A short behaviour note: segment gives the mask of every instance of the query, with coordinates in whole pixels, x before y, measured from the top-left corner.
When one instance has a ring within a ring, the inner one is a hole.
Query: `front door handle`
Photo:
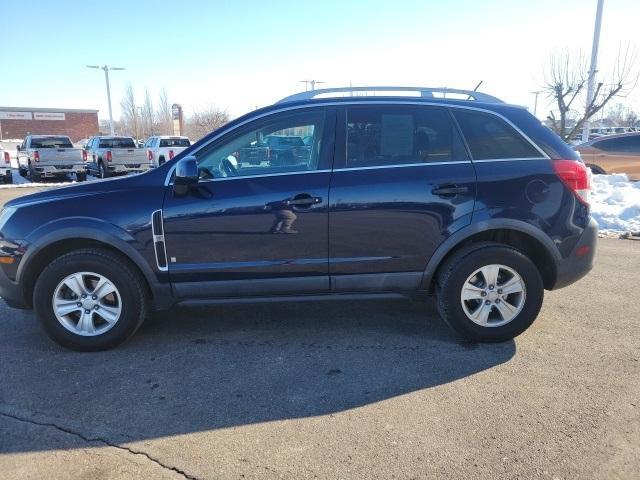
[[[317,204],[322,203],[322,197],[315,197],[304,195],[300,195],[292,199],[288,199],[284,201],[285,205],[289,206],[300,207],[305,207]]]
[[[444,184],[438,186],[432,190],[432,194],[439,196],[454,196],[460,194],[468,193],[469,188],[465,186],[460,186],[453,184]]]

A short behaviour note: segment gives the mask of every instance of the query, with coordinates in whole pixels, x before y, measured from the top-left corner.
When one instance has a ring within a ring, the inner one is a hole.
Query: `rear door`
[[[378,104],[347,107],[341,111],[336,140],[336,163],[331,182],[329,219],[330,239],[330,273],[333,291],[406,290],[417,288],[429,258],[447,236],[471,222],[475,195],[475,172],[450,114],[446,108],[431,106]]]

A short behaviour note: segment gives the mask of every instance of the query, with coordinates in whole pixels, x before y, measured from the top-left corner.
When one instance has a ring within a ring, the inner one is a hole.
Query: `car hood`
[[[143,177],[143,175],[133,175],[126,177],[72,184],[68,186],[53,188],[20,197],[7,202],[4,206],[11,207],[20,207],[40,203],[44,203],[64,199],[85,197],[108,192],[114,192],[138,188],[148,183]]]

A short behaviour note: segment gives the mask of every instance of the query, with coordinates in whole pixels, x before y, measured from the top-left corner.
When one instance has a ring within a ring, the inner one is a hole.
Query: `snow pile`
[[[640,232],[640,182],[631,182],[626,174],[616,174],[612,175],[593,175],[592,180],[591,207],[593,217],[598,221],[601,232],[606,233]]]

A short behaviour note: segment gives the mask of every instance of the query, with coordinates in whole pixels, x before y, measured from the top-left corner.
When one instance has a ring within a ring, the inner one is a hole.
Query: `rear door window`
[[[445,108],[406,106],[366,106],[347,109],[347,133],[346,164],[347,168],[427,163],[467,159],[461,142],[455,130],[449,114]]]
[[[471,154],[474,160],[504,159],[535,158],[543,157],[537,150],[514,129],[504,121],[492,115],[479,112],[458,110],[454,109],[453,112],[465,138]]]

